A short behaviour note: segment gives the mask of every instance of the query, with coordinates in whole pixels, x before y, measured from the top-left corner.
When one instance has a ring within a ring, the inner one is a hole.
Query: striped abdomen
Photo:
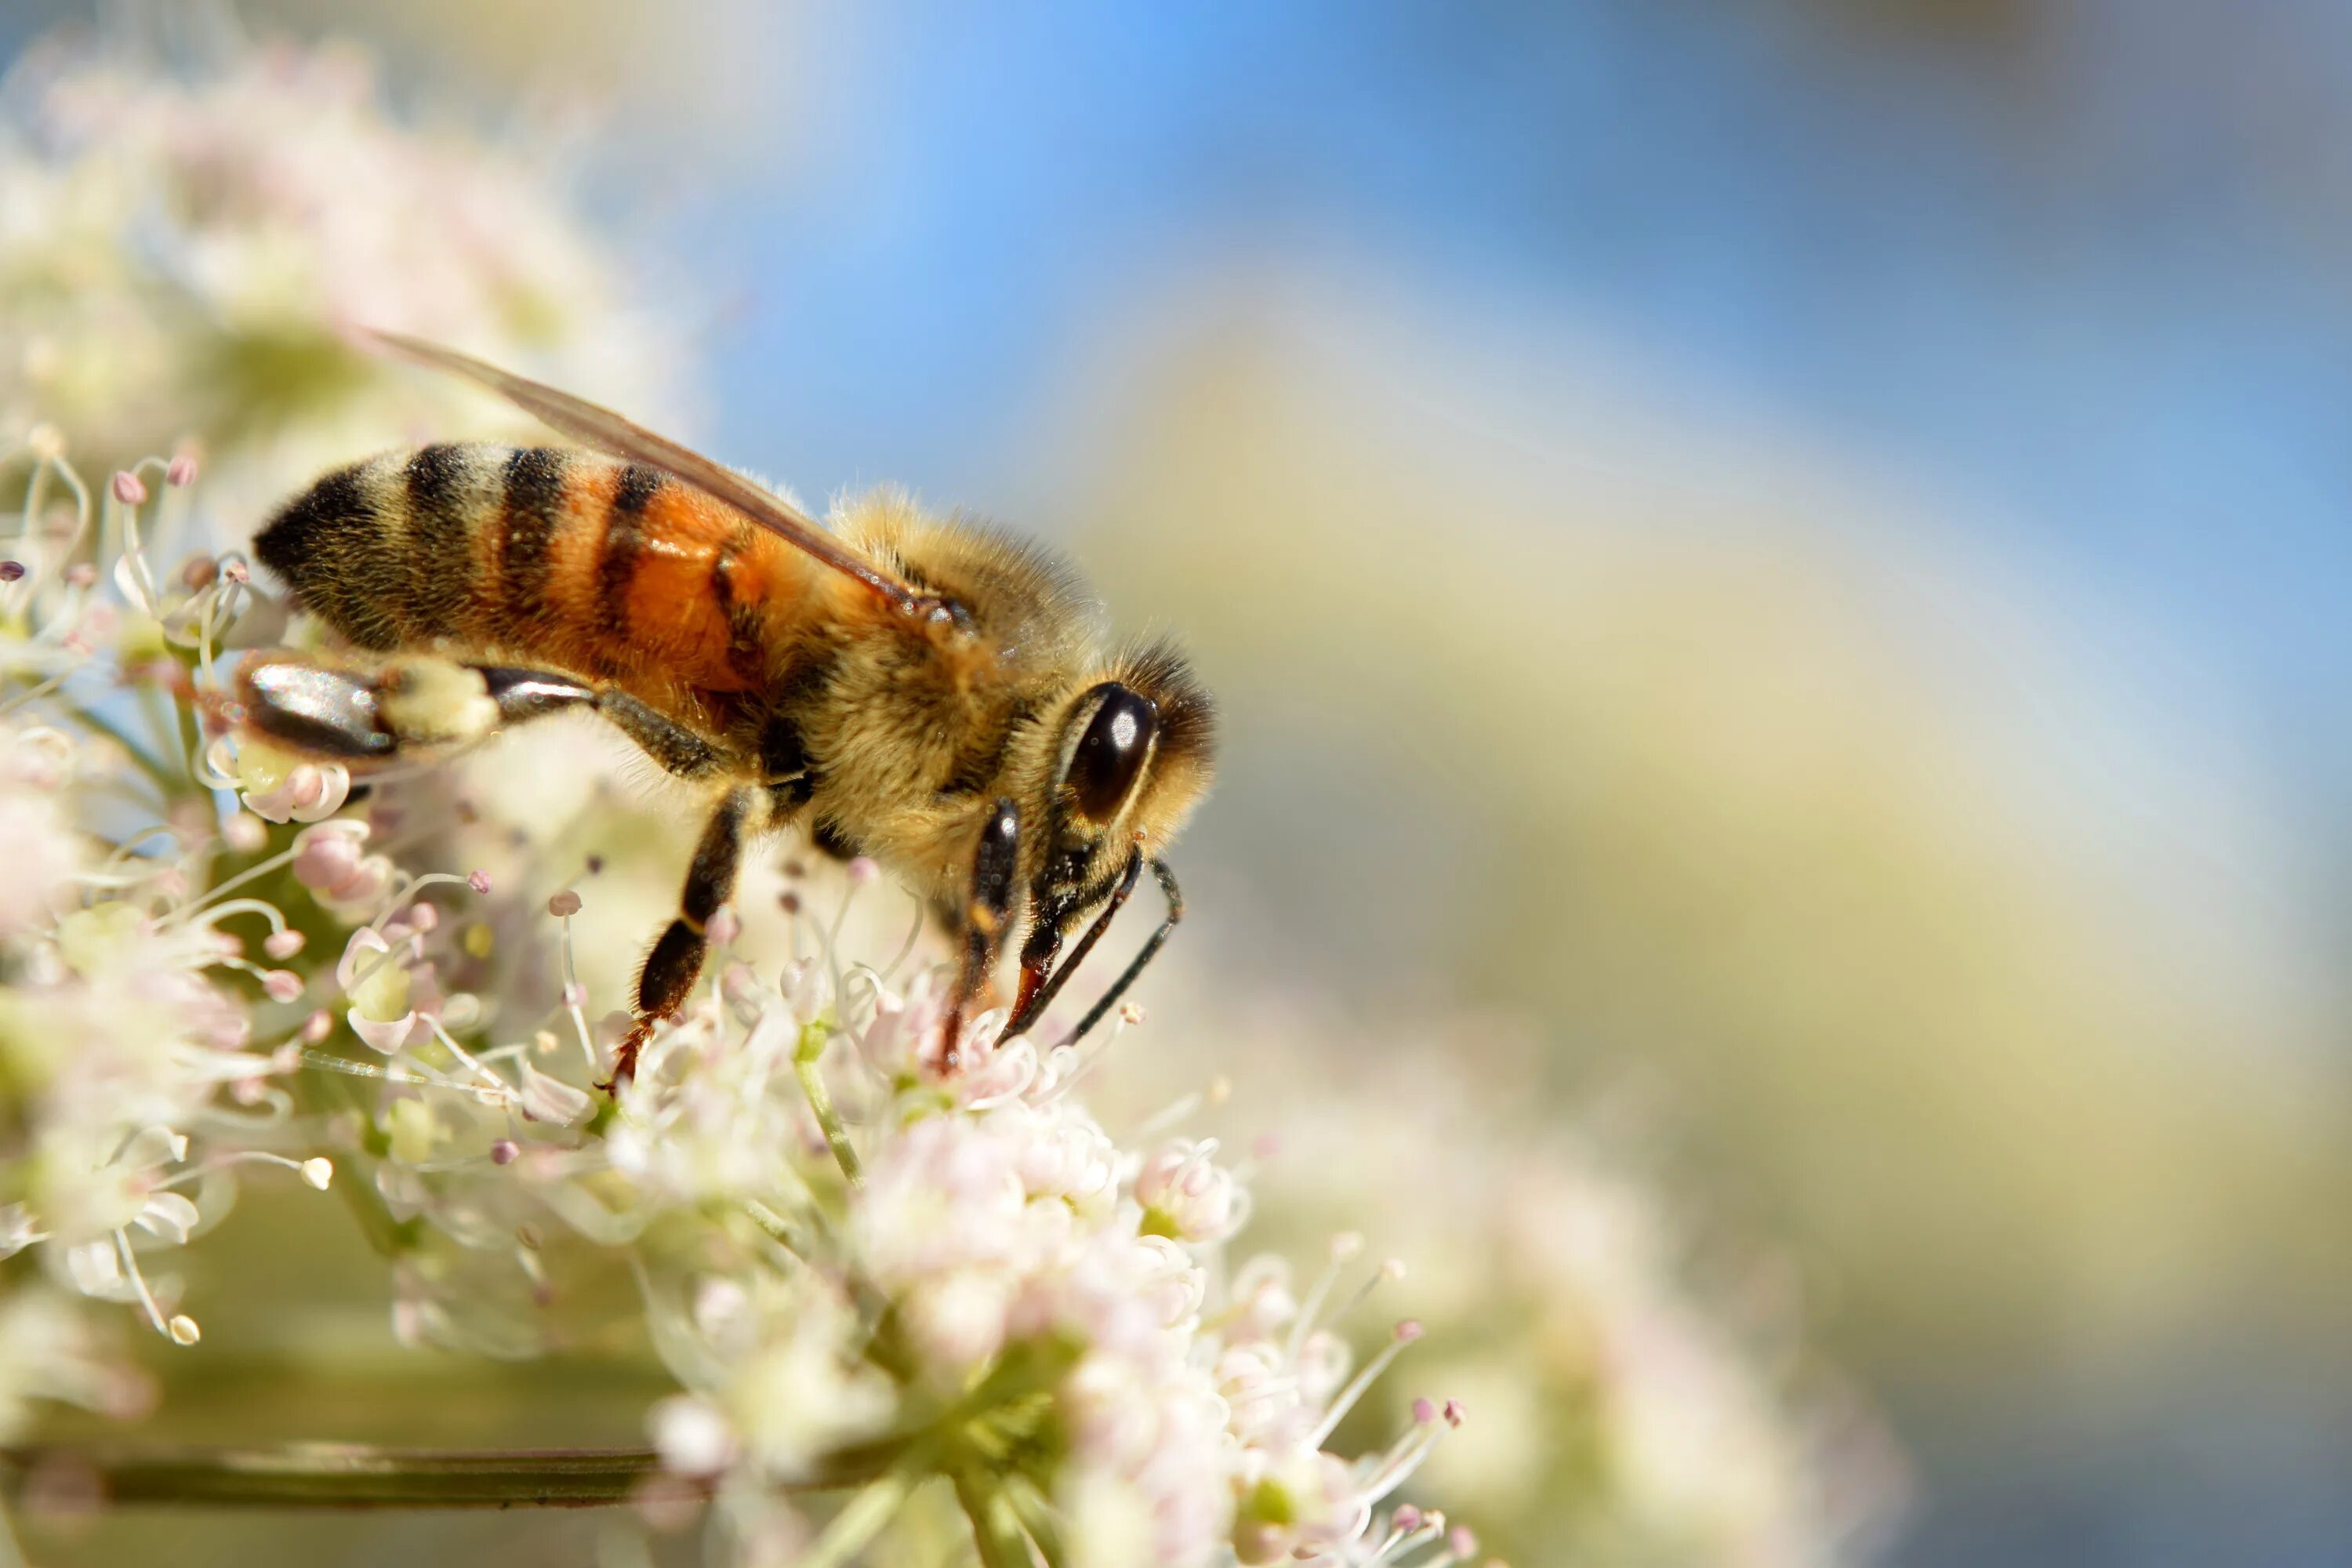
[[[527,658],[606,679],[653,674],[708,690],[750,689],[766,680],[763,626],[807,606],[816,563],[732,509],[656,469],[576,449],[440,445],[383,455],[329,476],[282,509],[258,534],[257,552],[309,608],[361,647],[386,651],[448,645],[480,650],[503,647]]]

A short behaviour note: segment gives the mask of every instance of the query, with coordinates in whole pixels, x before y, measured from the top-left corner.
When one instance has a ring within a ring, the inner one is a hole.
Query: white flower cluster
[[[968,1073],[941,1082],[920,1068],[916,1053],[939,1025],[925,980],[902,998],[867,971],[852,971],[844,985],[856,1021],[840,1026],[822,961],[795,967],[773,997],[739,974],[733,995],[656,1038],[620,1104],[622,1126],[662,1131],[673,1177],[661,1180],[638,1141],[614,1138],[614,1154],[659,1203],[675,1206],[750,1196],[770,1222],[729,1268],[704,1265],[656,1300],[670,1306],[665,1352],[692,1394],[665,1409],[666,1456],[683,1468],[719,1466],[784,1481],[824,1468],[825,1449],[895,1428],[921,1431],[981,1519],[1000,1509],[1039,1541],[1067,1535],[1076,1562],[1391,1562],[1444,1532],[1438,1524],[1373,1533],[1373,1510],[1414,1467],[1443,1423],[1431,1409],[1389,1448],[1348,1465],[1321,1447],[1370,1377],[1349,1381],[1345,1342],[1294,1301],[1279,1262],[1253,1258],[1224,1285],[1219,1255],[1240,1221],[1239,1184],[1207,1145],[1170,1139],[1136,1153],[1120,1150],[1070,1092],[1089,1060],[1075,1049],[967,1043]],[[756,1370],[776,1355],[843,1370],[821,1427]],[[775,1153],[755,1195],[732,1187],[724,1155],[756,1130]]]
[[[212,494],[237,517],[257,520],[283,491],[324,468],[404,437],[522,428],[461,386],[379,367],[346,342],[354,325],[414,331],[540,370],[584,393],[628,389],[635,406],[658,405],[672,361],[659,323],[630,308],[609,259],[552,194],[561,150],[405,124],[383,110],[367,58],[354,51],[269,45],[163,63],[163,47],[117,41],[103,48],[37,44],[0,84],[0,430],[46,418],[73,431],[80,449],[109,465],[193,437],[203,446]]]
[[[179,1281],[141,1261],[184,1245],[228,1204],[230,1167],[259,1162],[289,1167],[320,1188],[332,1177],[329,1160],[291,1158],[273,1146],[288,1137],[292,1100],[278,1081],[296,1065],[292,1040],[256,1049],[257,1013],[223,979],[242,972],[270,1000],[290,1000],[299,977],[256,963],[225,921],[263,921],[268,958],[291,957],[302,941],[269,906],[206,890],[228,837],[212,813],[187,810],[184,713],[161,691],[172,685],[173,652],[206,647],[244,591],[215,564],[158,593],[140,554],[114,554],[108,578],[71,561],[94,521],[90,493],[50,444],[29,451],[28,504],[0,549],[0,669],[15,679],[0,710],[0,864],[8,868],[0,923],[0,1259],[35,1248],[52,1280],[90,1297],[137,1303],[155,1330],[185,1345],[200,1337],[196,1321],[174,1309]],[[136,541],[138,511],[151,501],[142,481],[125,472],[110,489],[100,523],[101,542]],[[22,1333],[56,1341],[56,1312],[14,1300],[5,1320]],[[151,722],[143,744],[122,731],[137,715]],[[112,1384],[74,1375],[64,1385],[83,1392]]]

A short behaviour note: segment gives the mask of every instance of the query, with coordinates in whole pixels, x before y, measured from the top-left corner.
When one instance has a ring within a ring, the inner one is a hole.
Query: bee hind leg
[[[679,910],[656,940],[640,968],[635,989],[636,1020],[616,1049],[611,1077],[602,1087],[610,1090],[633,1077],[637,1053],[659,1021],[676,1014],[684,1005],[704,966],[708,950],[707,926],[719,909],[732,897],[746,847],[761,823],[770,796],[763,788],[747,785],[730,790],[713,813],[698,842],[682,889]]]
[[[503,724],[512,724],[549,713],[587,708],[609,721],[667,773],[687,779],[708,778],[735,764],[733,754],[633,695],[614,688],[593,686],[566,676],[520,668],[468,666],[482,677]]]
[[[373,670],[350,669],[281,654],[259,654],[244,660],[236,673],[235,721],[242,728],[307,756],[357,765],[387,763],[406,753],[427,752],[483,739],[498,729],[573,709],[593,710],[610,721],[667,771],[688,779],[709,777],[733,764],[731,754],[625,691],[586,684],[568,676],[531,668],[455,663],[430,658],[398,659]]]

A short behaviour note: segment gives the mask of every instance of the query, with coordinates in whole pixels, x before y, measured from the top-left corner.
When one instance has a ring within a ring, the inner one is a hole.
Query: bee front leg
[[[1010,797],[1000,797],[983,825],[975,856],[970,892],[961,913],[963,950],[941,1037],[941,1066],[950,1073],[960,1066],[961,1036],[967,1013],[989,980],[1011,919],[1018,861],[1020,827],[1018,807]]]
[[[1129,855],[1124,870],[1085,933],[1067,957],[1055,967],[1066,932],[1087,906],[1082,899],[1051,909],[1041,897],[1036,903],[1033,927],[1021,956],[1022,983],[1012,1016],[1002,1036],[1010,1039],[1027,1032],[1053,1002],[1105,933],[1112,921],[1132,893],[1143,863],[1140,852]]]
[[[732,895],[748,841],[760,821],[767,799],[764,790],[748,785],[731,789],[716,808],[699,840],[683,886],[679,910],[656,940],[641,966],[636,984],[636,1020],[617,1048],[611,1079],[602,1087],[611,1089],[633,1077],[637,1052],[658,1022],[680,1010],[702,970],[708,952],[707,924]]]

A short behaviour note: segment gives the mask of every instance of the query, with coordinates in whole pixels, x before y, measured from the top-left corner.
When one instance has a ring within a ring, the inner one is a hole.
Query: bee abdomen
[[[447,642],[541,660],[589,677],[621,678],[653,672],[708,690],[745,690],[766,680],[765,626],[811,603],[815,566],[730,508],[654,468],[566,448],[444,445],[385,454],[328,476],[286,506],[260,532],[257,552],[309,608],[361,647],[388,651]]]

